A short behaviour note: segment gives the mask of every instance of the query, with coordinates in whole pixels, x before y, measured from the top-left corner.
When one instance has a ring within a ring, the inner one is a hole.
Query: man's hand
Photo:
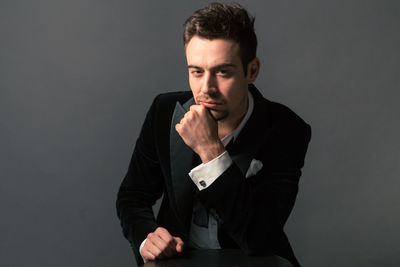
[[[158,259],[169,258],[173,256],[178,253],[182,252],[184,243],[181,238],[172,236],[166,229],[162,227],[158,227],[154,232],[148,234],[147,238],[140,252],[140,253],[145,261]]]
[[[176,130],[185,142],[193,151],[199,155],[203,163],[210,161],[223,153],[225,149],[218,136],[218,126],[217,121],[213,118],[208,109],[201,105],[192,105],[189,110],[175,127]]]

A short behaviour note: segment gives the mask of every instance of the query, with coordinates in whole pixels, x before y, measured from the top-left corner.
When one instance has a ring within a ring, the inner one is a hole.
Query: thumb
[[[207,117],[209,117],[214,121],[215,121],[216,124],[217,122],[217,120],[216,119],[211,112],[210,109],[206,108],[205,109],[205,113]]]
[[[176,244],[176,251],[178,252],[182,252],[183,250],[184,243],[181,238],[177,237],[174,237]]]

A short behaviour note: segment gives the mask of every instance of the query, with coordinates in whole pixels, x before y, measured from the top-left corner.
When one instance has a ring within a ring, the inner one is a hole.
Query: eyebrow
[[[227,63],[222,63],[224,64],[220,64],[215,66],[211,68],[212,70],[225,68],[230,67],[231,67],[235,68],[236,66],[235,64]],[[188,65],[188,69],[192,68],[197,69],[202,69],[201,67],[194,65]]]

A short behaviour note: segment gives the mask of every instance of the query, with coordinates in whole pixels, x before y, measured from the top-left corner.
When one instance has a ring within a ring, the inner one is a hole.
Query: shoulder
[[[267,112],[266,116],[268,116],[274,129],[281,135],[288,136],[295,136],[298,138],[309,140],[311,137],[311,128],[309,124],[305,122],[302,118],[291,109],[283,104],[271,101],[265,99],[267,106]]]
[[[152,103],[150,108],[149,113],[156,114],[167,115],[171,113],[171,115],[178,101],[182,104],[189,100],[192,96],[192,95],[191,91],[178,91],[176,92],[169,92],[160,94],[155,97]]]
[[[255,98],[255,110],[259,111],[258,117],[263,119],[267,127],[271,127],[278,134],[282,137],[284,136],[288,137],[295,136],[306,139],[310,139],[311,135],[311,127],[297,114],[291,109],[285,105],[266,99],[255,87],[251,88],[251,92]]]
[[[169,127],[169,124],[172,118],[173,113],[177,102],[180,102],[182,104],[188,101],[192,96],[191,91],[179,91],[177,92],[172,92],[164,93],[160,94],[155,97],[147,115],[148,121],[153,123],[162,127]]]
[[[274,123],[278,124],[282,126],[293,127],[300,127],[308,124],[304,120],[290,108],[283,104],[275,102],[265,99],[266,102],[268,107],[267,112]]]

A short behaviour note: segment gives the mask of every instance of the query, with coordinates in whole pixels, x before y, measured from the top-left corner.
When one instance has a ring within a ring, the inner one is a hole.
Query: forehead
[[[188,64],[192,65],[203,66],[203,65],[208,66],[216,65],[225,63],[238,64],[240,63],[239,51],[239,47],[237,43],[233,41],[225,39],[215,39],[211,40],[198,37],[199,36],[194,36],[187,44],[185,48],[186,56]]]

